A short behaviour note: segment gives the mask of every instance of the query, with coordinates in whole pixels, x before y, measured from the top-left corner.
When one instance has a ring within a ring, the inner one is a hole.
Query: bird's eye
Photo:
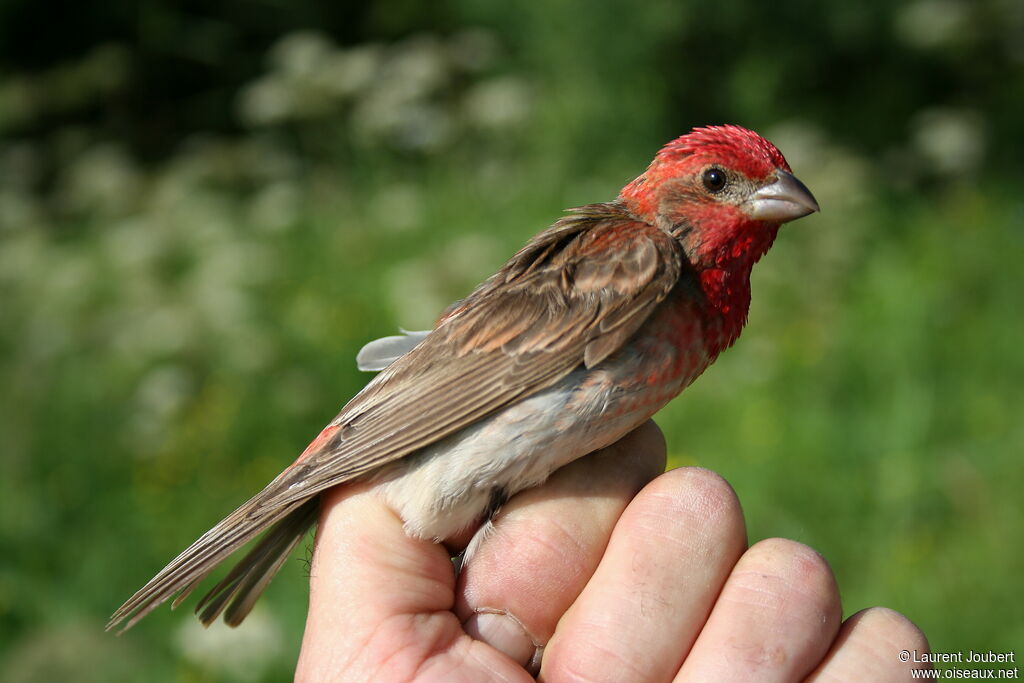
[[[710,168],[703,172],[702,178],[704,186],[710,193],[716,193],[722,190],[726,186],[727,178],[725,172],[718,168]]]

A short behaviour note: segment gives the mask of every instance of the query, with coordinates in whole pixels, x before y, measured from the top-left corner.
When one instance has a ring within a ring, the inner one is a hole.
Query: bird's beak
[[[791,173],[778,169],[776,175],[776,180],[754,192],[744,204],[748,215],[755,220],[779,224],[797,219],[819,210],[818,203],[807,187]]]

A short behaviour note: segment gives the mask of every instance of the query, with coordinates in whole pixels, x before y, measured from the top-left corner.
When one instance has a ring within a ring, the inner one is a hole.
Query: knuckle
[[[669,471],[658,477],[645,487],[630,506],[635,525],[652,537],[666,543],[684,546],[687,551],[708,555],[740,554],[746,541],[745,526],[741,507],[733,489],[720,475],[705,469],[689,467]]]
[[[766,607],[773,606],[779,609],[801,609],[809,614],[820,615],[824,619],[837,621],[841,613],[838,590],[832,570],[825,559],[817,552],[804,544],[785,539],[773,538],[758,542],[747,551],[738,563],[731,579],[742,594]]]
[[[742,523],[742,511],[738,498],[729,483],[717,473],[699,467],[687,467],[668,471],[653,482],[644,492],[661,501],[668,503],[668,508],[674,513],[687,518],[697,518],[705,524],[729,524]]]
[[[847,621],[863,638],[872,640],[879,648],[887,651],[893,647],[923,651],[929,650],[929,644],[923,631],[912,621],[901,613],[887,607],[871,607],[852,615]]]

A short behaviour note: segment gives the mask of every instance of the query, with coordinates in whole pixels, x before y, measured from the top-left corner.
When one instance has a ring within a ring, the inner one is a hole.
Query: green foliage
[[[291,677],[305,611],[303,548],[243,628],[198,634],[190,615],[161,610],[120,640],[100,633],[107,614],[178,550],[276,474],[366,380],[352,363],[359,346],[400,326],[420,329],[568,206],[611,198],[665,140],[701,123],[733,121],[756,127],[777,142],[825,210],[786,229],[755,274],[751,321],[743,339],[659,418],[675,464],[711,466],[733,482],[745,506],[752,539],[787,535],[821,550],[837,572],[847,613],[877,603],[900,609],[925,629],[935,650],[1010,649],[1024,638],[1024,614],[1014,596],[1024,565],[1015,544],[1024,534],[1018,499],[1024,446],[1020,305],[1024,204],[1019,196],[1024,15],[1007,2],[807,3],[688,5],[659,0],[639,6],[550,2],[519,7],[465,0],[430,9],[398,1],[322,10],[309,5],[209,3],[200,14],[143,2],[137,23],[126,22],[115,5],[95,4],[98,20],[62,42],[31,46],[10,26],[37,20],[27,4],[7,3],[0,16],[0,264],[0,554],[0,680],[154,680],[277,680]]]

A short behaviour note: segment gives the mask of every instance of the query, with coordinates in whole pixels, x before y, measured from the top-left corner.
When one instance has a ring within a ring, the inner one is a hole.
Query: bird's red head
[[[636,217],[670,232],[679,239],[695,266],[714,268],[749,267],[770,247],[780,224],[818,210],[818,205],[806,187],[796,179],[781,152],[770,142],[752,131],[733,124],[695,129],[665,145],[645,172],[621,191],[620,200]]]

